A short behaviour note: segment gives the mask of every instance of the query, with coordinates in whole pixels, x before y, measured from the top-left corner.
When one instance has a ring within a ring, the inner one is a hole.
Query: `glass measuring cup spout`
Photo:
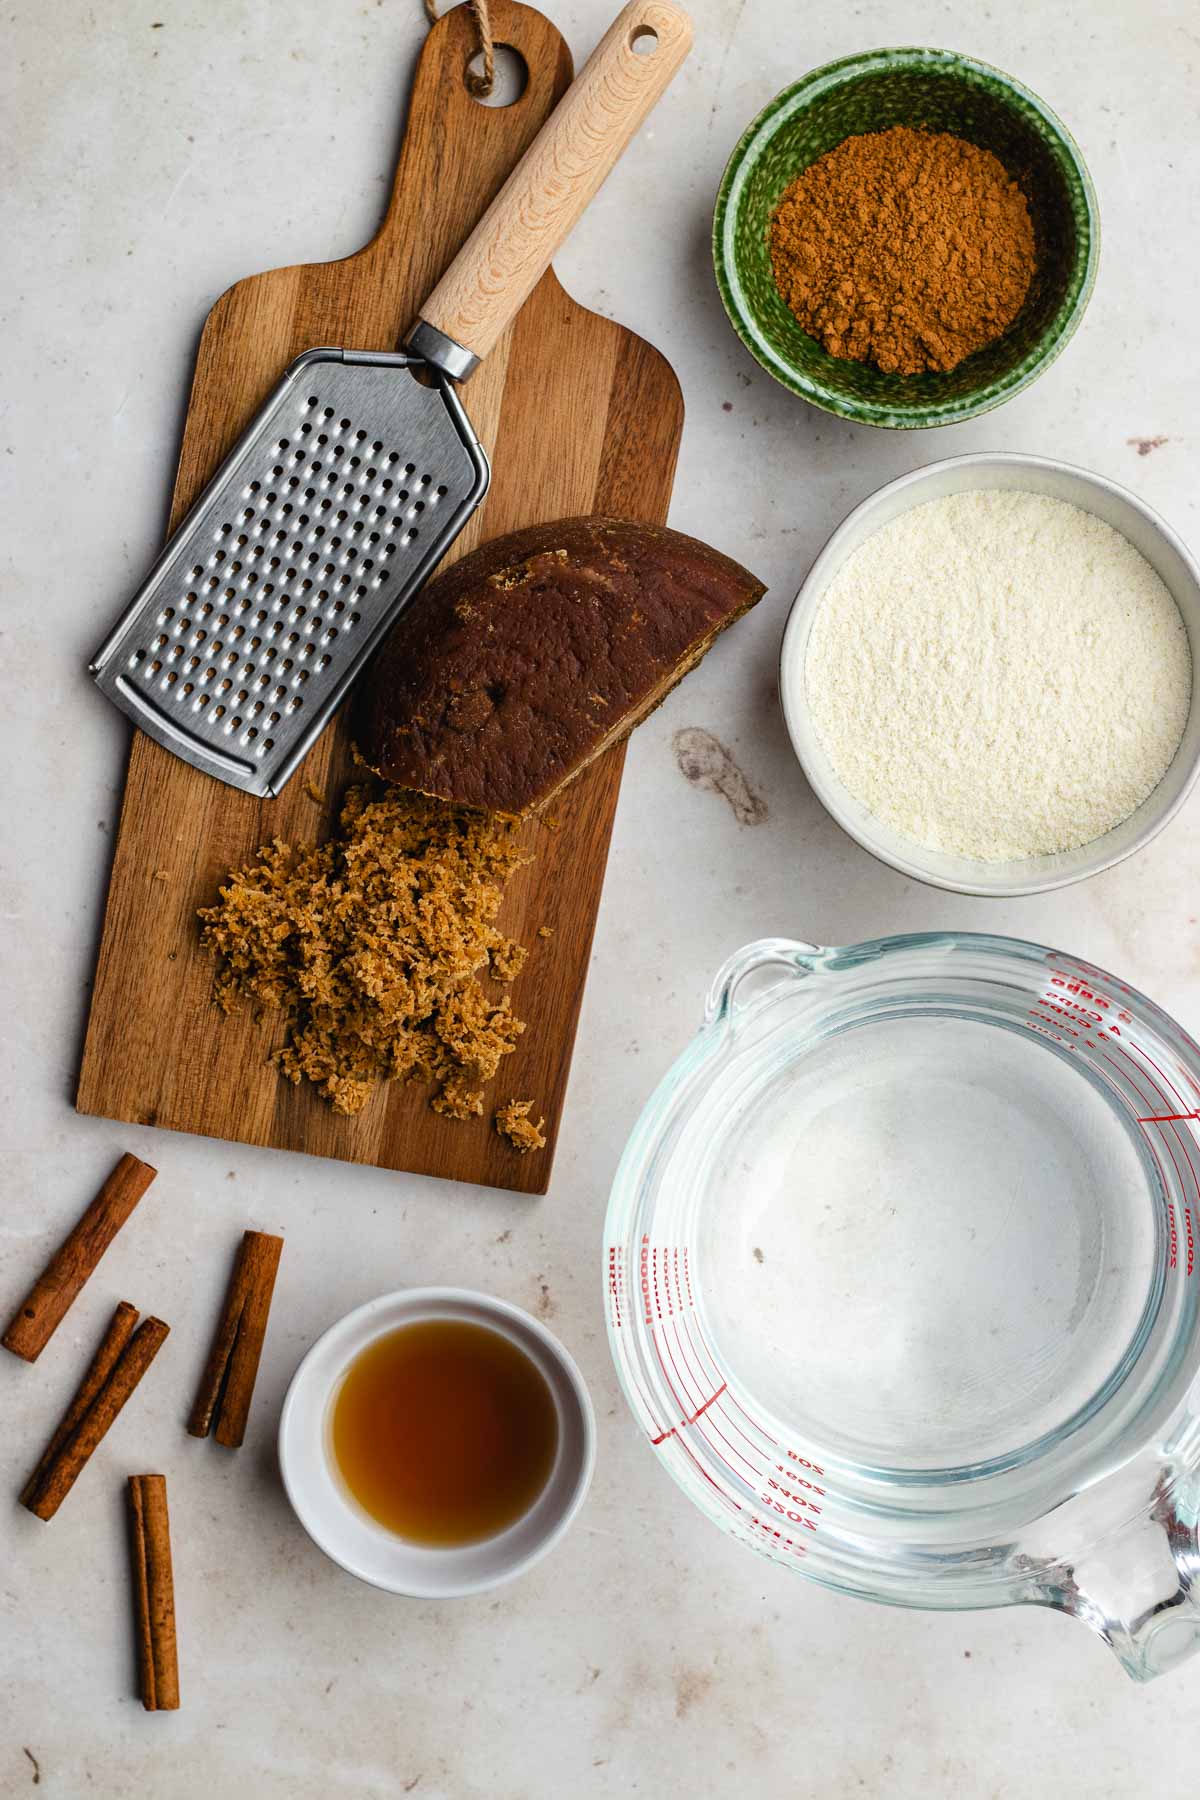
[[[831,949],[779,937],[748,945],[729,958],[708,992],[703,1026],[644,1110],[616,1176],[606,1229],[605,1275],[610,1343],[628,1400],[652,1448],[687,1497],[741,1542],[827,1586],[889,1603],[933,1607],[1051,1604],[1098,1630],[1136,1679],[1157,1675],[1200,1648],[1200,1272],[1200,1049],[1166,1014],[1125,984],[1066,952],[984,935],[937,932]]]

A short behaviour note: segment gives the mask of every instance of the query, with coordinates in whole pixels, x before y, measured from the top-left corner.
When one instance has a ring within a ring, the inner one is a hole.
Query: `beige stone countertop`
[[[890,1611],[836,1596],[747,1553],[685,1504],[638,1437],[605,1346],[599,1249],[606,1198],[619,1151],[648,1093],[693,1032],[710,975],[736,945],[769,933],[834,943],[931,926],[986,928],[1066,946],[1123,976],[1200,1031],[1200,800],[1133,861],[1067,893],[996,904],[938,893],[879,867],[836,829],[808,790],[790,752],[775,698],[775,658],[786,608],[819,545],[852,505],[889,478],[941,456],[980,448],[1047,452],[1123,481],[1198,541],[1200,211],[1195,128],[1200,21],[1173,0],[1061,0],[1057,7],[895,0],[800,8],[791,0],[693,0],[695,54],[556,264],[569,291],[660,345],[680,375],[688,410],[671,523],[713,541],[768,581],[770,593],[632,739],[553,1187],[542,1201],[76,1117],[71,1101],[124,767],[127,727],[87,682],[85,660],[159,545],[197,329],[218,293],[249,271],[351,252],[371,234],[390,181],[410,73],[426,28],[419,0],[13,0],[5,15],[3,237],[4,761],[8,812],[0,890],[5,976],[0,1310],[6,1314],[122,1148],[156,1163],[161,1176],[37,1367],[0,1358],[0,1661],[0,1795],[99,1800],[344,1800],[568,1800],[887,1796],[885,1800],[1182,1800],[1195,1792],[1200,1660],[1144,1690],[1125,1679],[1104,1644],[1072,1620],[1030,1609],[961,1615]],[[803,405],[762,373],[732,337],[716,296],[707,248],[712,201],[727,154],[754,112],[804,69],[865,47],[900,42],[946,45],[1008,69],[1050,100],[1080,141],[1099,190],[1105,236],[1100,279],[1083,329],[1041,381],[997,413],[937,435],[856,430]],[[415,1282],[482,1287],[536,1311],[579,1359],[597,1405],[600,1459],[589,1503],[558,1552],[506,1591],[438,1605],[381,1596],[327,1562],[292,1519],[275,1471],[273,1428],[291,1369],[328,1322],[373,1294]],[[115,1299],[126,1293],[173,1322],[163,1360],[51,1526],[18,1509],[14,1494]],[[246,1448],[232,1455],[184,1437],[180,1419],[209,1337],[234,1238],[246,1223],[286,1232],[287,1246]],[[120,1484],[132,1467],[166,1469],[171,1483],[184,1707],[175,1715],[144,1714],[134,1680]],[[737,812],[674,747],[686,727],[720,740],[762,806]],[[550,9],[580,61],[607,25],[613,0],[555,0]]]

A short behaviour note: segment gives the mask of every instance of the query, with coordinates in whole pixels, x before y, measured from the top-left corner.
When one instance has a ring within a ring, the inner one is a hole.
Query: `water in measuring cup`
[[[776,1074],[768,1090],[728,1121],[705,1187],[698,1243],[704,1311],[720,1359],[736,1381],[797,1435],[860,1464],[902,1470],[957,1468],[1014,1454],[1087,1408],[1114,1375],[1147,1313],[1156,1280],[1158,1195],[1146,1153],[1116,1110],[1077,1067],[1034,1037],[976,1021],[918,1015],[872,1022],[816,1046]]]

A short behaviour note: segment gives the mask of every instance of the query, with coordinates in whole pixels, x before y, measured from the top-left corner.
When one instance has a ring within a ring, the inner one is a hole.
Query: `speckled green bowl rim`
[[[1072,336],[1092,294],[1099,260],[1100,230],[1098,205],[1092,180],[1078,146],[1061,120],[1037,95],[1001,70],[955,52],[919,47],[891,47],[854,55],[823,65],[783,90],[755,117],[730,156],[718,191],[713,224],[713,258],[717,283],[724,307],[739,337],[758,362],[782,384],[822,410],[856,422],[901,429],[924,428],[965,421],[993,409],[1024,389],[1056,359]],[[940,405],[882,404],[840,396],[807,377],[779,357],[757,327],[738,272],[733,231],[748,167],[780,122],[851,77],[895,72],[897,68],[943,71],[978,86],[995,89],[1014,110],[1030,119],[1041,136],[1056,139],[1078,186],[1072,197],[1079,234],[1076,257],[1060,308],[1036,345],[1007,373],[978,396]]]

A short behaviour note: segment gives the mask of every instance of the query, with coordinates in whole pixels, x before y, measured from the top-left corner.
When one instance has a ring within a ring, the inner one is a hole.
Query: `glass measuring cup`
[[[1071,954],[988,935],[941,933],[889,938],[839,950],[771,939],[738,951],[715,979],[701,1031],[652,1097],[627,1147],[614,1184],[603,1247],[611,1351],[634,1416],[687,1497],[740,1541],[830,1587],[893,1604],[946,1608],[1042,1603],[1080,1617],[1108,1641],[1131,1676],[1149,1680],[1200,1648],[1200,1185],[1200,1049],[1164,1012],[1125,984]]]

